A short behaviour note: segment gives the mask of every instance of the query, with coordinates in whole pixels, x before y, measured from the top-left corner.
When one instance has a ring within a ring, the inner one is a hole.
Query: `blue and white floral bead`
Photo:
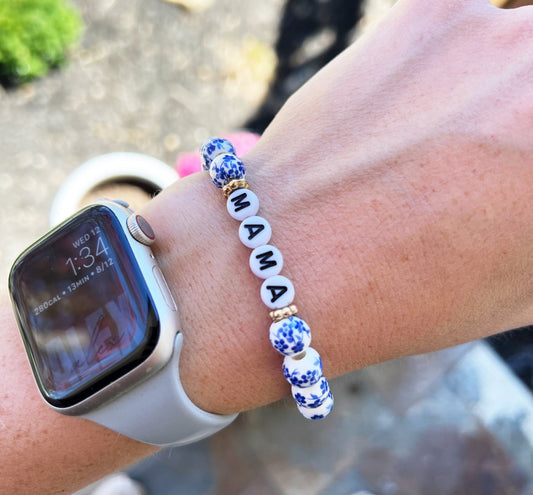
[[[315,408],[310,408],[302,406],[298,404],[297,405],[299,411],[306,419],[315,420],[319,420],[325,418],[331,411],[333,407],[334,403],[333,395],[330,392],[327,397],[323,403],[319,406]]]
[[[272,345],[277,351],[286,356],[292,356],[300,353],[307,349],[311,341],[311,330],[305,321],[294,315],[273,323],[270,327],[269,335]]]
[[[243,162],[234,155],[225,153],[226,154],[220,154],[213,159],[210,165],[209,171],[212,181],[218,188],[222,188],[232,180],[245,179],[245,168]]]
[[[231,154],[236,155],[235,149],[231,142],[225,139],[221,138],[213,137],[204,142],[204,143],[201,147],[200,151],[202,158],[202,169],[205,171],[209,171],[210,166],[213,159],[217,156],[221,154],[227,153]]]
[[[316,384],[305,388],[294,386],[292,388],[292,394],[297,404],[307,408],[316,408],[324,402],[330,393],[330,389],[329,384],[326,378],[322,377]]]
[[[308,346],[303,357],[297,356],[296,358],[289,356],[285,357],[283,364],[283,372],[286,379],[291,385],[305,388],[313,385],[319,381],[322,376],[322,362],[318,352],[314,349]]]

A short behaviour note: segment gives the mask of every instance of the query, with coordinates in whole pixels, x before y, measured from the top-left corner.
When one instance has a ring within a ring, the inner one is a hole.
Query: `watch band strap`
[[[119,396],[114,400],[82,415],[83,417],[141,442],[164,447],[184,445],[200,440],[218,431],[231,423],[238,415],[218,415],[206,412],[194,405],[185,393],[179,377],[179,359],[184,337],[179,332],[175,339],[173,355],[165,367],[154,375],[126,393]]]

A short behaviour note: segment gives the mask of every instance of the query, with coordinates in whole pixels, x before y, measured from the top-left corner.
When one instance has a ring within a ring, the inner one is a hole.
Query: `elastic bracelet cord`
[[[293,303],[295,293],[293,285],[289,279],[280,275],[283,265],[283,257],[277,248],[269,244],[272,232],[268,221],[257,215],[259,204],[258,198],[249,188],[243,163],[236,155],[233,145],[224,138],[211,138],[201,146],[202,168],[209,173],[214,184],[223,190],[224,195],[227,199],[227,210],[232,217],[241,222],[239,229],[239,237],[242,243],[252,250],[249,261],[250,268],[257,277],[264,279],[260,292],[263,303],[271,310],[270,315],[273,321],[269,334],[273,347],[284,356],[283,371],[285,377],[292,387],[292,394],[297,404],[298,409],[305,418],[314,420],[326,417],[332,411],[334,400],[327,380],[322,374],[322,361],[317,351],[310,346],[311,332],[307,323],[296,315],[299,310]]]

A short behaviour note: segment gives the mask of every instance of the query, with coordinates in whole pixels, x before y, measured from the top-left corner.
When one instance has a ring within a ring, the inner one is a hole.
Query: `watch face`
[[[119,378],[145,360],[155,347],[159,336],[159,320],[150,294],[120,222],[109,208],[99,205],[86,209],[35,244],[16,261],[10,276],[10,290],[25,344],[39,388],[48,402],[57,407],[67,407],[78,403]]]

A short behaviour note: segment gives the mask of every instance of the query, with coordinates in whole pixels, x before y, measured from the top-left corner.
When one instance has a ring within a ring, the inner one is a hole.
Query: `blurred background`
[[[29,61],[19,66],[14,77],[0,72],[0,199],[2,206],[0,226],[7,240],[0,246],[0,277],[6,281],[9,267],[19,252],[48,230],[48,216],[56,192],[71,171],[91,157],[115,151],[131,151],[155,157],[173,168],[180,153],[196,150],[208,136],[243,130],[261,133],[290,94],[365,30],[371,28],[394,2],[390,0],[264,0],[258,3],[242,0],[76,0],[72,2],[82,19],[65,62],[35,80],[28,77]],[[327,421],[312,424],[301,419],[290,400],[243,414],[231,427],[209,439],[187,447],[166,450],[129,469],[130,476],[142,483],[147,494],[334,495],[371,493],[377,495],[533,495],[533,340],[528,329],[432,354],[394,361],[360,370],[332,382],[337,408]],[[0,5],[0,40],[3,19]]]

